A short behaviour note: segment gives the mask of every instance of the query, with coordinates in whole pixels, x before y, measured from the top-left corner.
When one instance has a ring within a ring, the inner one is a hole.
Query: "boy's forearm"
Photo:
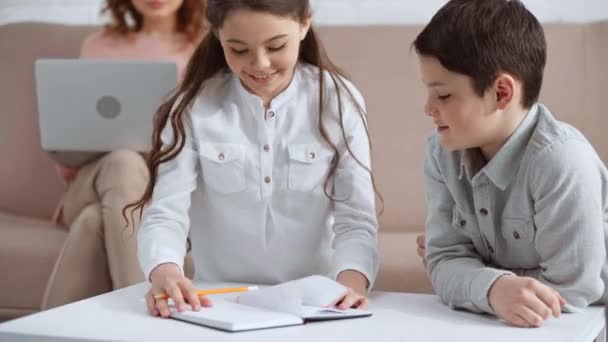
[[[472,256],[452,258],[448,257],[434,258],[429,258],[427,253],[427,260],[434,290],[446,304],[453,308],[460,308],[469,310],[475,312],[483,312],[495,314],[488,301],[488,294],[492,285],[500,276],[513,273],[509,271],[488,267],[480,260],[476,257]],[[447,255],[452,254],[451,252],[447,252],[442,255]]]

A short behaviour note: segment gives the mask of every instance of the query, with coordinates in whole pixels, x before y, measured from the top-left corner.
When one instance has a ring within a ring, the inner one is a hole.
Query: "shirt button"
[[[218,160],[222,160],[221,161],[225,159],[225,155],[222,153],[221,152],[218,156]]]
[[[264,149],[265,152],[269,152],[270,150],[270,149],[269,145],[264,145],[263,149]]]
[[[462,227],[466,226],[466,222],[467,224],[466,220],[462,219],[464,220],[462,220],[459,222],[461,227]]]
[[[275,116],[275,112],[271,110],[267,112],[267,115],[269,118],[273,118]]]
[[[264,182],[268,184],[269,183],[271,182],[271,178],[267,176],[264,178]]]
[[[520,239],[520,234],[516,231],[513,232],[513,237],[516,239]]]
[[[480,211],[481,214],[485,216],[486,215],[488,214],[488,210],[485,208],[481,208]]]
[[[312,160],[313,158],[314,160],[316,156],[315,152],[310,152],[309,154],[309,158]]]

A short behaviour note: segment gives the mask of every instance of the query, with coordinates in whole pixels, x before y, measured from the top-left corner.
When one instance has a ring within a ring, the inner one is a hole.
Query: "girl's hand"
[[[208,298],[203,296],[199,297],[196,293],[196,290],[192,284],[191,280],[183,276],[179,267],[173,263],[167,263],[157,266],[151,273],[150,278],[152,286],[146,295],[146,301],[149,313],[154,316],[169,317],[170,313],[168,299],[160,299],[156,297],[166,293],[173,300],[178,311],[181,312],[187,309],[186,304],[190,305],[194,311],[199,311],[202,306],[207,307],[211,307],[211,302]]]
[[[340,309],[345,310],[349,308],[366,309],[368,304],[368,300],[365,294],[367,293],[367,287],[369,283],[366,277],[360,272],[352,270],[347,270],[340,272],[337,278],[337,282],[347,287],[347,291],[345,295],[336,302],[336,307]]]

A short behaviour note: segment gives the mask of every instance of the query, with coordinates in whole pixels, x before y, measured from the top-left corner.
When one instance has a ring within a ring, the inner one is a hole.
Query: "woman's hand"
[[[179,267],[173,263],[165,263],[156,267],[151,273],[150,277],[152,286],[146,295],[146,301],[149,313],[154,316],[169,317],[170,313],[168,299],[161,299],[156,298],[166,293],[173,300],[178,311],[181,312],[187,309],[186,304],[190,305],[194,311],[199,311],[202,306],[207,307],[211,307],[211,302],[208,298],[203,296],[199,297],[190,279],[183,276]]]
[[[339,273],[337,277],[337,282],[347,287],[347,293],[335,303],[336,307],[343,310],[350,308],[366,309],[368,304],[368,300],[366,296],[367,288],[369,283],[366,277],[360,272],[352,270],[346,270]]]
[[[68,183],[74,180],[77,174],[79,169],[77,168],[73,168],[57,164],[55,167],[57,171],[57,172],[63,180],[67,183]]]

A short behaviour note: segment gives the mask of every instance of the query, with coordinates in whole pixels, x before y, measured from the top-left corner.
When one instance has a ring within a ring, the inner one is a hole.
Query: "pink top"
[[[174,61],[177,65],[178,76],[179,80],[183,79],[184,72],[190,57],[196,48],[196,44],[190,43],[184,38],[169,37],[143,33],[131,34],[128,36],[108,33],[104,31],[98,31],[88,36],[83,42],[80,53],[80,58],[96,59],[127,60],[170,61]],[[58,164],[56,166],[58,174],[68,183],[74,179],[78,170],[64,167]],[[62,223],[62,203],[59,203],[52,220],[57,223]]]
[[[92,34],[85,39],[81,48],[80,58],[127,60],[175,61],[178,69],[178,77],[182,80],[186,65],[196,46],[187,42],[185,38],[165,37],[144,33],[132,34],[126,37],[101,31]]]

